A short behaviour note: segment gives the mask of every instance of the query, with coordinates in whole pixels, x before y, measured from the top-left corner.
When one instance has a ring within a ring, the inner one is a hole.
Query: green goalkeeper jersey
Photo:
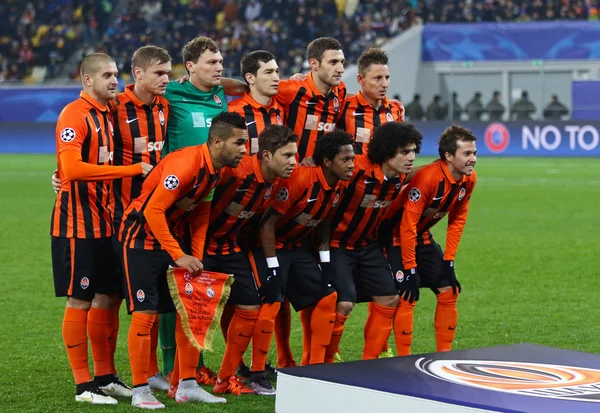
[[[212,119],[221,113],[227,111],[227,103],[222,85],[214,87],[208,92],[202,91],[187,81],[182,84],[172,81],[167,86],[165,97],[170,103],[171,111],[168,122],[167,139],[163,148],[163,156],[177,149],[189,146],[203,144],[207,141]]]

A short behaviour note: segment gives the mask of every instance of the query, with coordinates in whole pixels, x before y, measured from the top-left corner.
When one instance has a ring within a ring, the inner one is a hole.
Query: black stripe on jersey
[[[316,214],[313,215],[313,220],[323,220],[325,211],[328,207],[331,198],[334,193],[333,189],[325,192],[325,198]],[[306,226],[296,234],[297,241],[301,241],[313,228]]]
[[[347,248],[347,244],[351,237],[352,237],[359,226],[366,212],[367,208],[362,207],[358,207],[355,211],[349,224],[347,228],[342,235],[340,239],[340,244],[339,248],[343,249]],[[364,192],[362,198],[366,195],[371,195],[375,188],[375,183],[367,184]],[[384,186],[385,184],[388,182],[384,182]]]
[[[303,97],[306,93],[306,89],[302,86],[298,91],[292,102],[290,103],[288,113],[288,117],[286,122],[290,129],[295,130],[295,125],[298,119],[298,113],[300,108],[300,104]]]
[[[366,117],[365,109],[359,102],[353,115],[355,120],[355,130],[348,132],[354,135],[356,140],[358,132],[358,128],[364,128],[365,124],[365,115]],[[356,142],[355,146],[355,153],[358,155],[364,153],[362,152],[363,142]],[[363,114],[359,116],[355,115],[359,113]]]
[[[91,141],[92,134],[92,130],[93,126],[90,123],[88,118],[86,116],[86,121],[87,131],[86,136],[82,144],[82,148],[81,153],[83,163],[84,162],[89,163],[89,153]]]
[[[136,137],[141,137],[141,134],[139,125],[140,119],[137,120],[137,121],[129,123],[129,131],[132,141],[131,143],[132,147],[132,164],[138,163],[142,161],[142,153],[135,153],[135,146],[134,142]],[[128,120],[134,119],[138,117],[134,102],[128,101],[125,105],[126,112]]]
[[[148,141],[153,143],[157,141],[154,113],[153,109],[154,105],[151,107],[147,105],[144,105],[147,120],[148,136]],[[141,189],[142,179],[136,179],[138,180],[133,180],[132,193],[140,193]],[[158,151],[154,150],[149,152],[149,159],[151,165],[157,165],[157,152]]]
[[[272,112],[277,112],[279,111],[272,108],[271,107],[268,111],[263,107],[261,107],[260,110],[262,114],[264,127],[266,127],[272,124],[270,116]]]
[[[108,236],[106,223],[102,216],[105,209],[103,205],[108,203],[108,199],[104,201],[104,191],[105,181],[97,181],[96,184],[96,207],[99,214],[100,236],[104,238]],[[107,184],[107,189],[109,188]]]
[[[258,137],[258,129],[256,123],[255,115],[250,104],[243,106],[243,108],[245,121],[249,139]]]
[[[303,160],[306,155],[308,148],[310,137],[312,130],[306,128],[306,120],[309,116],[314,115],[320,99],[314,96],[308,101],[316,103],[308,105],[306,116],[304,120],[304,125],[302,125],[303,130],[302,135],[298,141],[298,151],[299,159]],[[325,110],[322,111],[325,112]]]
[[[266,184],[259,184],[257,188],[252,195],[250,199],[246,204],[244,208],[246,210],[251,210],[259,199],[262,198],[262,190]],[[248,219],[239,218],[235,223],[224,236],[229,237],[235,232],[239,229],[239,227]]]
[[[76,182],[80,200],[85,200],[85,202],[81,202],[82,206],[84,226],[85,228],[85,234],[94,234],[93,227],[93,217],[92,217],[89,199],[88,182],[82,181]]]
[[[69,193],[65,191],[61,193],[61,198],[60,202],[61,204],[60,209],[61,213],[59,214],[59,218],[60,224],[59,233],[63,235],[63,236],[67,234],[67,226],[68,222],[67,215],[68,211]],[[75,195],[76,194],[72,193],[73,199],[75,199]],[[54,228],[54,223],[53,221],[51,228]],[[53,220],[54,222],[54,214],[52,214]],[[63,218],[63,210],[65,214]]]
[[[380,215],[377,210],[373,210],[366,225],[365,226],[363,231],[357,240],[362,241],[369,241],[366,239],[367,233],[371,231],[374,227],[380,219],[383,214],[383,211]],[[388,192],[391,186],[391,185],[395,185],[395,182],[388,181],[384,181],[381,188],[379,198],[381,200],[385,200]]]
[[[73,222],[73,237],[77,237],[78,227],[78,222],[77,201],[78,194],[77,191],[77,183],[72,181],[70,191]],[[65,219],[67,219],[67,216],[65,216]]]
[[[300,225],[295,221],[295,217],[303,213],[310,213],[310,211],[316,202],[308,203],[306,207],[302,211],[292,218],[286,223],[278,230],[276,232],[284,236],[290,231],[296,227],[296,225]],[[320,185],[317,183],[315,183],[312,188],[311,192],[310,199],[313,199],[318,196],[320,189]],[[304,199],[308,189],[296,200],[296,202],[292,205],[294,206]]]
[[[338,123],[338,127],[343,130],[347,131],[347,127],[345,119],[346,119],[346,116],[350,103],[348,100],[347,103],[346,101],[342,110],[340,119]],[[352,134],[352,131],[348,131],[348,132]]]
[[[357,184],[364,174],[365,172],[364,170],[360,170],[345,191],[341,201],[338,205],[334,216],[332,220],[331,228],[335,228],[339,225],[343,218],[343,216],[347,209],[352,199],[352,197],[356,189]]]
[[[375,110],[374,108],[373,111],[373,131],[370,132],[373,134],[377,127],[381,125],[380,110],[382,108]]]
[[[215,203],[215,201],[220,199],[227,190],[236,182],[237,178],[235,177],[230,177],[228,181],[225,183],[221,185],[219,185],[215,188],[215,192],[213,198],[213,203]],[[212,233],[217,230],[220,226],[218,227],[213,224],[211,224],[208,229],[208,234]]]
[[[100,147],[105,146],[103,136],[100,130],[99,130],[101,127],[104,128],[105,133],[107,133],[107,126],[105,125],[101,125],[100,120],[97,113],[93,108],[91,111],[90,109],[90,114],[94,123],[96,131],[97,131],[98,148],[98,152],[95,159],[94,163],[98,163],[99,165],[99,157]]]

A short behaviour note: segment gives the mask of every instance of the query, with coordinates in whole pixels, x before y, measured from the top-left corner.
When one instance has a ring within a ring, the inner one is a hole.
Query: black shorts
[[[176,310],[169,291],[167,280],[166,273],[170,266],[174,265],[173,261],[167,252],[160,250],[156,251],[130,248],[124,248],[122,253],[124,277],[127,288],[126,296],[128,312],[139,311],[156,311],[160,313],[174,312]]]
[[[376,243],[351,250],[331,248],[331,261],[335,274],[333,280],[334,287],[338,293],[338,301],[359,302],[370,301],[372,296],[393,296],[398,294],[392,272],[383,252]]]
[[[434,241],[430,244],[416,247],[416,255],[417,269],[420,280],[420,288],[426,288],[435,289],[449,286],[449,282],[441,277],[444,259],[444,254],[440,246]],[[392,247],[387,249],[387,257],[394,274],[403,270],[401,251],[400,247]]]
[[[234,275],[234,282],[231,287],[231,292],[229,297],[228,304],[253,306],[261,304],[258,288],[247,254],[243,252],[237,252],[227,255],[209,255],[205,253],[202,262],[205,270]]]
[[[119,280],[115,269],[117,265],[113,251],[111,238],[85,239],[57,237],[51,237],[52,260],[55,292],[56,297],[72,297],[77,299],[91,302],[96,294],[117,294],[119,289]]]
[[[302,310],[316,304],[319,300],[335,291],[332,286],[327,284],[326,280],[321,271],[316,256],[308,247],[299,247],[292,250],[284,249],[277,250],[277,257],[280,267],[280,274],[282,278],[282,287],[280,295],[276,301],[283,302],[286,296],[296,311]],[[258,276],[260,282],[262,283],[270,272],[267,266],[266,260],[262,249],[256,249],[252,251],[250,259],[254,271]]]

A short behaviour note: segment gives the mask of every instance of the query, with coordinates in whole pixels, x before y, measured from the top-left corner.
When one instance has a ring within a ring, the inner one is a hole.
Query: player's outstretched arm
[[[60,153],[61,166],[66,179],[70,181],[95,181],[116,179],[141,175],[145,176],[151,171],[152,166],[143,162],[127,166],[97,165],[83,162],[80,151],[68,150]]]
[[[245,93],[250,92],[248,85],[244,82],[235,79],[227,78],[221,78],[221,84],[224,90],[225,94],[232,96],[241,96]]]
[[[201,202],[199,206],[195,208],[190,219],[191,238],[192,248],[192,254],[202,261],[204,252],[206,240],[206,235],[209,224],[210,216],[211,203],[213,199],[214,188],[207,197]]]

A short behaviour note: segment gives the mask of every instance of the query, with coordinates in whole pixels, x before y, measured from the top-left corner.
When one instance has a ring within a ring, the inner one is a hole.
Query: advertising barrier
[[[477,147],[479,156],[548,156],[577,157],[600,156],[600,122],[588,122],[568,121],[551,123],[532,121],[528,122],[461,122],[462,125],[472,130],[478,138]],[[55,123],[46,123],[0,122],[0,153],[55,153]],[[416,127],[422,132],[424,139],[421,156],[437,156],[437,140],[449,123],[445,121],[437,122],[415,122]]]

